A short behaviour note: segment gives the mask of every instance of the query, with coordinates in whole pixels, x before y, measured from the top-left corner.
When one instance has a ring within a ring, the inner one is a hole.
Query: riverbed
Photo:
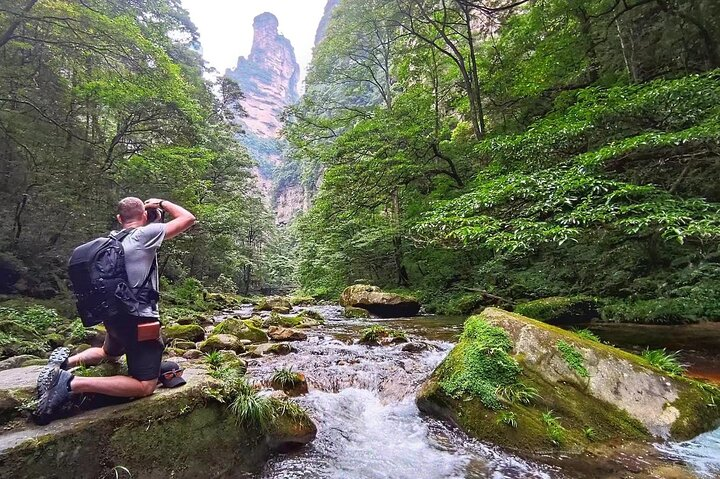
[[[614,457],[598,461],[597,457],[548,457],[541,461],[524,459],[493,446],[470,438],[452,426],[421,414],[413,402],[417,390],[452,347],[462,329],[464,318],[429,316],[388,320],[343,318],[341,308],[334,306],[309,307],[326,317],[325,325],[307,331],[309,340],[291,343],[295,352],[285,356],[269,356],[249,361],[249,374],[254,381],[266,383],[276,368],[289,367],[306,375],[311,393],[296,400],[309,410],[318,427],[318,437],[313,443],[299,452],[276,456],[260,472],[242,478],[344,478],[348,479],[523,478],[601,477],[592,472],[602,470],[603,477],[613,477],[614,471],[640,469],[647,463],[687,464],[701,479],[720,478],[720,429],[687,443],[658,445],[640,449],[615,449]],[[603,340],[636,352],[647,346],[671,348],[677,344],[682,330],[648,330],[631,325],[630,329],[613,325],[590,326]],[[371,347],[355,343],[360,331],[373,323],[404,331],[411,342],[423,343],[424,349],[418,352],[404,352],[401,345]],[[703,371],[709,374],[694,374],[715,379],[720,366],[712,354],[699,346],[716,344],[705,337],[704,341],[688,339],[694,348],[683,348],[682,359],[693,373]],[[644,343],[638,339],[644,337],[653,339]],[[239,314],[250,314],[246,308]],[[666,344],[657,339],[668,338]]]

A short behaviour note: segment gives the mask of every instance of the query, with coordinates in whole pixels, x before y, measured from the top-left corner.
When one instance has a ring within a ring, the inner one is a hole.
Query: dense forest
[[[43,298],[68,292],[64,273],[71,248],[114,228],[115,203],[124,196],[169,198],[194,212],[200,221],[191,234],[163,248],[160,265],[164,276],[174,282],[190,277],[201,279],[207,286],[248,291],[261,285],[271,274],[262,270],[264,246],[273,240],[273,220],[255,191],[250,171],[253,162],[238,141],[241,92],[237,84],[223,77],[211,83],[202,76],[207,71],[200,54],[197,32],[178,0],[111,0],[67,1],[9,0],[0,6],[0,257],[0,293],[21,293]]]
[[[414,292],[435,311],[467,312],[479,306],[554,296],[591,296],[602,301],[605,319],[654,322],[680,322],[720,318],[717,300],[720,287],[720,3],[708,0],[568,0],[504,1],[343,0],[334,12],[325,40],[316,49],[303,99],[287,112],[286,135],[310,185],[323,178],[313,206],[295,225],[298,282],[308,294],[333,297],[347,284],[360,280]]]
[[[415,294],[434,312],[464,313],[486,304],[511,306],[519,301],[554,296],[598,298],[606,319],[654,322],[682,322],[719,318],[720,266],[720,5],[710,0],[562,0],[506,1],[344,0],[335,8],[324,40],[316,47],[303,98],[286,112],[284,133],[294,162],[277,172],[282,181],[300,181],[315,194],[312,208],[290,227],[278,230],[251,177],[253,160],[240,142],[243,92],[233,80],[209,73],[200,54],[197,30],[177,0],[11,1],[0,6],[0,231],[0,294],[22,294],[42,298],[68,294],[64,263],[73,247],[114,227],[114,203],[124,195],[167,197],[195,212],[200,221],[191,234],[165,247],[160,257],[163,276],[172,283],[195,277],[209,288],[244,293],[282,287],[320,298],[334,299],[346,285],[362,281]]]

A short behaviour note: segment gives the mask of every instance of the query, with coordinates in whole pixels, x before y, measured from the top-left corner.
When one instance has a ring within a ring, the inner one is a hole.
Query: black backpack
[[[125,262],[125,256],[122,242],[134,229],[129,229],[105,237],[101,237],[77,247],[73,252],[69,261],[69,276],[76,301],[78,313],[85,327],[95,326],[101,322],[129,316],[138,316],[140,308],[158,300],[158,293],[146,287],[155,268],[154,262],[145,280],[139,288],[130,288]]]

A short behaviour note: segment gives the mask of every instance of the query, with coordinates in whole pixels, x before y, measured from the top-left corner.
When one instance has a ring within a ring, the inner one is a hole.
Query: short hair
[[[125,222],[140,219],[140,218],[145,210],[144,203],[139,198],[133,197],[126,197],[118,202],[118,213],[121,218],[122,222]]]

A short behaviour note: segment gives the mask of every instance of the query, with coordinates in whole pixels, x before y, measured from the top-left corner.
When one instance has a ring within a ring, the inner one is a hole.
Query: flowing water
[[[299,451],[274,457],[260,473],[250,476],[258,479],[283,478],[403,479],[468,478],[569,478],[557,468],[524,460],[492,446],[472,439],[450,425],[421,414],[415,405],[414,398],[418,389],[452,347],[462,329],[463,318],[433,316],[388,320],[345,319],[341,308],[332,306],[311,307],[327,318],[326,325],[308,330],[308,340],[291,344],[297,350],[286,356],[269,356],[250,361],[249,373],[255,381],[267,382],[276,368],[287,367],[306,374],[311,393],[296,400],[308,410],[318,426],[318,436],[312,444]],[[686,461],[704,478],[720,477],[720,430],[686,443],[659,446],[658,451],[670,461]],[[403,345],[371,347],[353,343],[362,328],[378,323],[390,328],[403,330],[412,342],[422,342],[427,348],[419,352],[402,351]],[[247,308],[237,312],[240,316],[250,316],[251,310]]]

